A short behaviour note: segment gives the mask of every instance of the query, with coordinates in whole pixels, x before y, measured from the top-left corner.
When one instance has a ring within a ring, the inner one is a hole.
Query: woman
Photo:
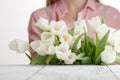
[[[39,40],[40,38],[40,33],[38,28],[33,25],[37,22],[37,19],[38,21],[39,17],[42,17],[48,19],[49,21],[54,20],[58,21],[60,20],[64,20],[66,23],[68,27],[68,28],[72,28],[72,26],[74,22],[75,21],[79,19],[83,19],[87,20],[93,18],[91,17],[100,16],[101,18],[103,17],[105,18],[106,24],[116,29],[120,29],[120,24],[119,26],[120,18],[120,12],[114,8],[103,4],[98,0],[73,0],[75,1],[71,0],[48,0],[46,1],[47,3],[47,7],[34,11],[31,16],[28,28],[29,37],[29,41],[30,43],[35,40]],[[88,32],[91,37],[93,34],[88,24]]]

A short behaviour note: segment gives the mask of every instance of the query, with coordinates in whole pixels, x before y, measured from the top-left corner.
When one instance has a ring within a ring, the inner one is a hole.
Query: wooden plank
[[[68,65],[70,66],[47,66],[32,77],[30,80],[118,80],[115,75],[111,72],[107,66],[81,66],[77,65],[79,66],[74,65],[76,66],[72,66]]]
[[[0,66],[0,80],[26,80],[31,78],[31,76],[32,76],[38,71],[44,67],[42,66]]]
[[[120,80],[120,65],[110,65],[112,66],[108,66],[111,71],[118,79],[119,80]]]

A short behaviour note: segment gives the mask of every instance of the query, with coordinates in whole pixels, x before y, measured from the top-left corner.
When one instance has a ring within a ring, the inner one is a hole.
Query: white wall
[[[11,40],[16,39],[21,39],[27,41],[28,39],[27,28],[30,15],[32,12],[33,11],[44,6],[45,6],[45,0],[0,0],[0,64],[6,64],[4,65],[15,64],[29,64],[29,60],[28,59],[25,55],[26,54],[17,54],[13,51],[8,48],[8,44]],[[119,9],[120,11],[120,0],[103,0],[101,1],[107,4],[109,4]]]
[[[99,0],[102,2],[107,5],[108,5],[112,6],[116,8],[120,11],[120,0]]]
[[[35,10],[44,6],[45,6],[45,4],[44,0],[0,0],[0,64],[29,64],[29,60],[28,59],[25,55],[26,54],[19,54],[19,55],[17,54],[13,51],[8,48],[8,44],[11,40],[16,39],[21,39],[27,41],[28,39],[27,28],[29,20],[29,19],[31,12]]]

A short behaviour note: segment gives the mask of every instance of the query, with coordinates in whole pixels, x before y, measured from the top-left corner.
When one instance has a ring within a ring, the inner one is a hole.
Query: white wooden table
[[[87,65],[83,65],[85,66],[80,65],[76,65],[62,66],[56,66],[50,65],[52,66],[48,65],[34,66],[27,65],[29,66],[0,66],[0,80],[120,80],[120,65],[104,66],[99,66],[91,65],[93,66]]]

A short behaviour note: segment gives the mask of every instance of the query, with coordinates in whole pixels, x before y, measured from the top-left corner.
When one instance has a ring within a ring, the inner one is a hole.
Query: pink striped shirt
[[[40,9],[37,10],[33,12],[30,18],[30,20],[28,28],[29,38],[29,42],[31,42],[35,40],[39,40],[40,38],[40,33],[38,28],[33,25],[37,22],[37,20],[40,18],[38,17],[42,17],[48,19],[49,21],[54,20],[58,21],[60,20],[64,20],[66,22],[64,18],[65,18],[66,13],[70,13],[69,12],[64,2],[64,0],[60,0],[54,4],[44,8]],[[116,29],[120,29],[120,12],[114,8],[103,4],[102,3],[98,3],[93,0],[88,0],[88,1],[85,7],[82,11],[82,15],[81,18],[87,20],[93,18],[91,17],[100,16],[101,18],[105,18],[106,23],[107,25]],[[94,36],[89,26],[88,24],[88,32],[90,36]],[[69,24],[67,24],[68,26],[68,28],[70,28]]]

